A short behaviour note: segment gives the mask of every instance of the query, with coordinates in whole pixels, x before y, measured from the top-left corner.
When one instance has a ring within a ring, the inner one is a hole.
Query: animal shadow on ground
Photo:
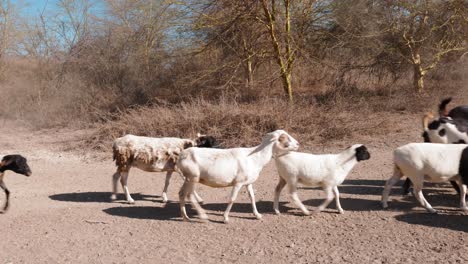
[[[340,193],[352,194],[371,195],[381,195],[386,182],[385,180],[362,180],[345,180],[342,185],[338,186]],[[453,187],[448,183],[432,183],[424,182],[424,190],[430,190],[430,192],[444,192],[453,193]],[[392,190],[391,195],[399,195],[403,194],[402,186],[405,180],[401,180],[396,184],[394,185]]]
[[[180,216],[180,208],[178,203],[167,203],[164,207],[150,206],[135,206],[133,205],[129,206],[113,207],[105,209],[102,211],[110,215],[124,217],[139,219],[156,220],[161,220],[182,221],[182,218]],[[188,205],[187,210],[189,214],[195,214]]]
[[[66,193],[50,195],[49,198],[53,200],[59,201],[72,202],[96,202],[100,203],[107,202],[111,202],[110,198],[111,194],[110,192],[78,192],[74,193]],[[132,198],[137,201],[140,200],[153,201],[157,198],[160,198],[160,196],[142,194],[140,193],[132,193]],[[127,203],[123,194],[118,194],[116,202]]]
[[[342,185],[338,186],[340,193],[352,194],[373,195],[381,195],[386,181],[382,180],[345,180]],[[302,186],[301,189],[309,190],[310,189],[314,190],[316,189],[323,190],[318,187],[312,187]],[[403,185],[403,181],[401,181],[395,185],[395,187]]]
[[[450,229],[456,231],[468,232],[468,222],[467,215],[449,214],[432,214],[423,212],[425,213],[416,213],[404,214],[395,216],[396,220],[404,222],[415,225],[421,225],[431,227],[443,228]]]
[[[163,207],[139,206],[130,206],[114,207],[102,210],[106,213],[112,215],[132,218],[141,219],[166,220],[181,221],[179,203],[169,202]],[[250,203],[234,203],[234,204],[231,210],[230,218],[255,219],[252,212],[252,207]],[[227,207],[227,203],[210,203],[208,204],[203,204],[202,207],[207,210],[207,214],[222,216]],[[272,212],[273,203],[269,201],[259,201],[257,204],[257,208],[261,214],[265,213]],[[197,218],[197,213],[188,202],[186,206],[188,216],[196,220]],[[233,215],[232,213],[244,213],[247,215],[243,216]],[[217,223],[222,223],[224,222],[211,219],[209,221]]]

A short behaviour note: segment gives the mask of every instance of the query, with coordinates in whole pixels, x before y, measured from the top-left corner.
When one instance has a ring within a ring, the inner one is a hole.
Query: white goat
[[[275,189],[274,206],[274,210],[276,214],[280,214],[279,207],[279,199],[281,191],[287,183],[289,190],[292,199],[305,215],[309,215],[310,213],[300,200],[297,194],[297,184],[300,183],[307,186],[318,186],[322,187],[326,194],[326,200],[318,207],[317,211],[323,211],[335,197],[336,201],[336,206],[340,214],[344,212],[340,204],[338,186],[344,181],[346,177],[355,165],[360,161],[369,159],[370,155],[365,146],[360,144],[356,144],[338,154],[315,155],[307,153],[291,152],[275,157],[276,164],[280,178],[278,184]]]
[[[224,187],[233,186],[231,197],[224,215],[224,221],[226,224],[229,220],[229,213],[240,189],[245,185],[247,189],[251,200],[254,214],[258,220],[263,216],[257,212],[252,184],[257,180],[262,169],[271,159],[273,155],[277,155],[284,151],[297,150],[299,146],[298,142],[286,132],[282,130],[277,130],[264,136],[261,144],[255,147],[249,148],[215,149],[188,148],[182,152],[177,163],[177,167],[185,177],[185,181],[179,193],[181,214],[184,220],[190,220],[186,213],[185,204],[185,199],[188,195],[198,214],[201,220],[207,220],[207,215],[203,209],[194,198],[194,185],[198,182],[211,187]]]
[[[400,147],[394,151],[394,172],[392,177],[388,179],[384,188],[382,196],[382,205],[384,209],[388,207],[387,201],[392,187],[401,177],[406,176],[410,179],[413,184],[413,189],[414,195],[423,207],[432,213],[436,212],[424,197],[422,191],[423,184],[424,180],[432,182],[456,181],[460,190],[460,206],[464,211],[468,210],[465,199],[468,181],[468,145],[464,144],[446,144],[424,143],[411,143]]]
[[[127,186],[127,182],[130,168],[135,167],[148,172],[167,172],[164,188],[162,195],[164,203],[168,201],[167,195],[167,191],[172,174],[175,170],[175,165],[179,154],[183,149],[197,145],[196,141],[189,139],[173,138],[169,137],[163,138],[156,138],[127,135],[116,139],[113,144],[113,158],[116,162],[117,170],[113,177],[113,192],[111,196],[112,201],[116,199],[117,187],[117,182],[120,179],[128,203],[134,203]],[[197,194],[197,198],[202,200]]]

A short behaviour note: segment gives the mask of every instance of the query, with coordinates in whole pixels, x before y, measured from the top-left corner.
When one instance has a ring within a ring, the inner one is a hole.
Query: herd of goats
[[[249,148],[237,148],[223,149],[216,145],[216,140],[211,136],[197,134],[197,139],[165,138],[156,138],[128,135],[115,139],[113,146],[113,158],[116,162],[117,170],[113,176],[111,201],[116,199],[118,181],[120,180],[128,203],[134,203],[127,185],[128,175],[132,166],[148,172],[166,172],[166,178],[162,197],[164,202],[168,202],[167,191],[172,173],[176,171],[185,179],[179,193],[180,209],[183,220],[190,220],[185,209],[186,198],[190,200],[201,220],[207,220],[207,214],[200,205],[204,200],[195,192],[195,184],[199,183],[212,187],[233,187],[228,205],[224,215],[224,222],[229,222],[229,213],[240,189],[245,186],[250,197],[254,215],[259,220],[262,216],[256,208],[253,185],[263,168],[273,157],[280,177],[275,191],[273,208],[276,214],[280,214],[278,203],[281,191],[287,185],[291,199],[305,215],[311,214],[298,197],[297,190],[298,184],[322,187],[326,194],[326,199],[315,211],[322,211],[335,199],[337,211],[343,213],[339,198],[338,186],[342,184],[349,173],[358,162],[370,159],[370,154],[365,146],[361,144],[354,145],[337,154],[317,155],[297,152],[300,143],[284,130],[276,130],[264,136],[260,145]],[[452,98],[443,99],[439,106],[439,118],[427,113],[423,118],[423,133],[424,143],[409,143],[394,150],[394,174],[387,181],[384,188],[381,201],[383,208],[388,208],[387,201],[392,187],[403,177],[407,177],[403,187],[407,194],[412,184],[414,195],[421,205],[432,213],[436,212],[422,194],[423,181],[442,182],[450,181],[460,195],[460,209],[468,211],[465,198],[468,182],[468,106],[458,106],[448,111],[447,106]],[[10,193],[3,180],[4,172],[8,170],[28,176],[32,175],[26,159],[20,155],[7,155],[0,161],[0,186],[7,196],[3,212],[8,209]]]

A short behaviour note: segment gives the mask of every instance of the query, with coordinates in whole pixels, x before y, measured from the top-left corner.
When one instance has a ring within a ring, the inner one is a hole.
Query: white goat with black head
[[[9,170],[19,174],[21,174],[29,177],[32,173],[26,158],[20,155],[5,155],[0,162],[0,186],[4,191],[6,195],[6,200],[5,204],[3,208],[3,212],[7,211],[9,207],[9,200],[10,192],[6,186],[4,182],[5,171]]]
[[[113,158],[116,162],[117,170],[113,176],[113,192],[111,196],[112,201],[116,199],[117,187],[118,180],[120,180],[128,203],[134,203],[127,186],[128,175],[131,167],[136,167],[144,171],[151,172],[166,172],[166,179],[162,195],[164,203],[168,201],[167,192],[169,184],[172,174],[175,170],[175,164],[178,158],[179,153],[184,149],[191,147],[213,147],[212,145],[216,143],[213,137],[199,134],[195,140],[170,137],[160,138],[144,137],[131,135],[127,135],[116,139],[113,143]],[[197,198],[202,201],[198,194]]]
[[[247,148],[215,149],[190,148],[181,152],[177,163],[177,167],[185,177],[185,181],[179,193],[181,214],[184,220],[190,220],[186,213],[185,204],[185,200],[188,195],[200,218],[204,220],[208,219],[206,213],[198,203],[194,196],[194,187],[197,182],[211,187],[233,187],[229,203],[224,214],[224,221],[226,224],[229,220],[229,213],[240,189],[244,186],[247,188],[251,201],[254,214],[258,220],[262,217],[256,207],[254,193],[252,185],[257,179],[262,169],[271,159],[273,155],[279,155],[284,152],[298,149],[299,143],[284,130],[277,130],[264,136],[261,144],[255,147]]]
[[[317,209],[318,212],[324,210],[335,197],[336,202],[336,206],[340,214],[344,212],[340,204],[338,186],[341,185],[349,173],[358,162],[370,159],[370,154],[365,146],[360,144],[356,144],[337,154],[314,155],[314,154],[295,152],[292,151],[275,157],[276,164],[280,178],[278,184],[275,189],[274,206],[274,210],[276,214],[280,214],[279,207],[279,201],[280,193],[287,184],[289,188],[289,193],[292,199],[305,215],[310,215],[309,211],[303,204],[298,197],[297,192],[297,185],[302,184],[308,186],[318,186],[322,187],[326,194],[326,199]]]
[[[423,207],[432,213],[436,212],[424,197],[422,191],[424,181],[437,182],[456,181],[460,190],[460,207],[466,211],[468,210],[465,199],[468,181],[468,145],[464,144],[446,144],[424,143],[412,143],[399,147],[394,152],[394,173],[392,177],[388,179],[384,188],[382,196],[382,206],[387,209],[388,205],[387,202],[392,186],[404,176],[409,178],[413,184],[413,189],[414,195]]]

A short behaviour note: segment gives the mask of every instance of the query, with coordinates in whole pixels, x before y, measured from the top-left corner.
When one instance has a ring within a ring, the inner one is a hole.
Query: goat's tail
[[[428,130],[429,121],[434,118],[434,115],[431,113],[430,112],[426,113],[423,117],[422,122],[423,128],[424,130]]]
[[[451,97],[443,99],[439,105],[439,115],[442,116],[448,116],[448,114],[447,105],[451,102],[452,98],[453,97]]]

